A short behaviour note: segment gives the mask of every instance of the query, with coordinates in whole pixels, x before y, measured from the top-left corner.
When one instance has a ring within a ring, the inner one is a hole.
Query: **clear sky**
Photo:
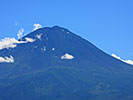
[[[32,31],[34,23],[38,23],[42,25],[43,27],[50,26],[59,25],[59,26],[67,28],[73,32],[81,36],[91,42],[104,51],[109,54],[113,54],[114,53],[121,57],[123,59],[128,59],[133,60],[133,45],[132,47],[133,41],[133,0],[1,0],[0,3],[0,39],[4,38],[5,37],[16,37],[17,39],[17,34],[19,29],[24,28],[26,34],[27,33],[31,31]]]

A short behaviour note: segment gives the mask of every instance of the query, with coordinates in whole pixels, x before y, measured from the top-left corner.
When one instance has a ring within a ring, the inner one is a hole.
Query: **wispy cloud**
[[[65,55],[61,56],[61,59],[72,59],[75,58],[71,55],[67,53]]]
[[[24,29],[22,27],[18,32],[17,37],[18,35],[18,39],[22,38],[23,36]]]
[[[131,60],[124,60],[120,58],[120,57],[115,54],[112,54],[112,56],[126,63],[133,65],[133,61]]]
[[[42,25],[38,24],[34,24],[33,27],[34,25],[34,31],[40,28],[42,28]]]
[[[10,57],[5,56],[7,57],[0,57],[0,63],[5,63],[3,62],[8,63],[13,63],[14,61],[13,55],[12,57],[10,54]]]

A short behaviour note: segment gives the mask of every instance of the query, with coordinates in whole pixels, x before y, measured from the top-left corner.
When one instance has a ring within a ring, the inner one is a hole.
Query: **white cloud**
[[[37,38],[41,40],[42,33],[35,36],[37,37]]]
[[[13,63],[14,61],[13,55],[12,57],[10,54],[10,57],[0,57],[0,63],[5,63],[3,62],[9,63]]]
[[[26,43],[30,42],[34,42],[36,40],[31,38],[26,38],[25,37],[26,41],[19,41],[14,38],[5,38],[1,40],[0,41],[0,50],[7,48],[7,49],[12,48],[18,47],[17,46],[17,44]]]
[[[112,54],[112,56],[126,63],[133,65],[133,61],[131,60],[124,60],[120,58],[120,57],[115,54]]]
[[[15,45],[22,42],[20,42],[14,38],[4,38],[6,39],[2,39],[0,42],[0,50],[5,48],[9,49],[7,48],[14,48],[18,45]]]
[[[22,27],[18,32],[17,37],[18,35],[18,39],[22,38],[23,36],[24,29]]]
[[[34,31],[42,27],[40,24],[35,24],[33,25],[34,27]]]
[[[25,38],[27,42],[34,42],[35,40],[36,39],[28,38],[27,37]]]
[[[75,58],[71,55],[67,53],[65,55],[61,56],[61,59],[72,59]]]
[[[133,66],[133,61],[131,60],[125,60],[123,61],[129,64],[132,64]]]

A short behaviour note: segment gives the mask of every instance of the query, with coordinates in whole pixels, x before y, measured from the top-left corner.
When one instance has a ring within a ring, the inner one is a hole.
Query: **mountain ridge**
[[[0,56],[10,56],[10,55],[14,57],[14,63],[0,63],[0,100],[43,100],[89,100],[132,100],[133,98],[132,94],[133,86],[132,84],[133,80],[133,69],[132,65],[129,65],[107,54],[88,41],[79,36],[78,36],[66,29],[58,26],[51,27],[42,28],[38,29],[23,37],[18,41],[27,41],[29,42],[21,43],[17,44],[17,46],[13,48],[0,50]]]

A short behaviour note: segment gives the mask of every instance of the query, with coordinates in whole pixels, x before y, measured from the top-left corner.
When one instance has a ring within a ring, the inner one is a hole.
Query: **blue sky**
[[[109,54],[113,54],[114,53],[121,57],[123,59],[128,59],[133,60],[133,47],[132,45],[133,41],[132,36],[133,38],[133,0],[20,0],[1,0],[0,7],[0,39],[4,38],[5,37],[16,37],[17,39],[17,34],[19,29],[24,28],[25,32],[26,33],[27,33],[33,30],[33,25],[34,23],[38,23],[42,25],[44,27],[58,25],[67,28],[73,32],[81,36],[91,42],[104,51]]]

